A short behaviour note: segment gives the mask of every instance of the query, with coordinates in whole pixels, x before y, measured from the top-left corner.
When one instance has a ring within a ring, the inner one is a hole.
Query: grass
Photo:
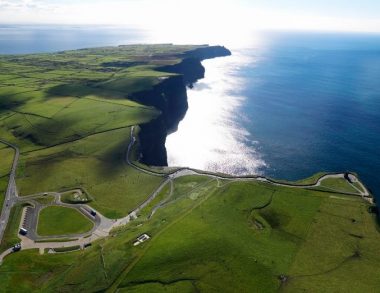
[[[328,174],[327,172],[319,172],[307,178],[301,179],[296,181],[292,181],[273,179],[273,180],[277,182],[288,183],[302,185],[312,185],[316,183],[321,177]]]
[[[335,192],[350,192],[350,185],[335,179],[322,181],[325,192],[276,186],[266,183],[237,181],[232,183],[225,181],[219,186],[216,180],[202,176],[186,176],[173,181],[173,190],[168,184],[152,203],[143,210],[140,217],[125,226],[114,230],[111,236],[97,241],[83,251],[39,255],[36,250],[18,252],[7,257],[0,267],[1,290],[16,292],[65,292],[69,291],[98,292],[114,289],[123,292],[274,292],[279,290],[292,292],[309,291],[315,292],[342,291],[375,292],[379,287],[379,235],[372,215],[367,212],[368,205],[358,197],[346,196]],[[19,146],[21,153],[16,182],[21,196],[46,192],[65,192],[79,188],[85,191],[86,199],[92,198],[90,205],[107,217],[116,219],[126,215],[144,201],[162,182],[163,178],[142,173],[125,164],[126,149],[130,141],[130,126],[149,122],[160,114],[156,109],[128,100],[134,92],[150,89],[170,74],[156,71],[157,67],[178,63],[188,51],[198,47],[163,45],[153,46],[126,46],[79,50],[48,54],[0,56],[0,137]],[[89,231],[93,224],[76,210],[57,206],[43,209],[40,215],[38,232],[47,235],[71,234]],[[20,205],[13,208],[1,250],[5,249],[20,241],[17,234],[22,209]],[[6,163],[0,166],[0,191],[5,189],[12,154],[9,150],[0,144],[0,158],[6,158]],[[133,246],[134,239],[144,233],[150,234],[151,239],[137,247]],[[322,173],[296,183],[313,185]],[[64,193],[63,200],[69,202],[78,201],[74,193]],[[159,202],[163,204],[151,218],[146,217]],[[279,275],[287,275],[287,282],[281,283]],[[169,169],[153,168],[166,174]],[[131,158],[137,158],[138,154],[135,148]]]
[[[74,250],[79,250],[80,248],[80,246],[78,245],[76,246],[65,247],[59,248],[54,248],[54,251],[60,253],[67,252],[76,251]]]
[[[39,198],[35,198],[32,200],[36,201],[41,204],[44,205],[52,204],[54,202],[55,198],[54,196],[50,195],[45,195],[47,196],[37,197]]]
[[[71,143],[26,154],[21,157],[20,167],[17,178],[17,185],[22,196],[39,192],[56,191],[75,189],[81,187],[88,192],[93,200],[90,204],[106,216],[112,218],[119,218],[126,215],[146,199],[161,182],[162,178],[145,174],[137,171],[124,163],[126,150],[129,141],[130,127],[94,135]],[[39,182],[38,186],[34,182]],[[43,174],[40,170],[44,170]]]
[[[23,208],[28,205],[26,204],[18,204],[13,207],[10,214],[7,227],[6,227],[2,241],[0,244],[0,251],[3,251],[11,247],[20,242],[20,238],[18,237],[19,227],[21,219]]]
[[[352,184],[361,192],[364,192],[364,190],[361,185],[357,182],[353,182]]]
[[[303,242],[296,256],[289,272],[290,278],[283,290],[287,292],[297,292],[305,290],[316,292],[339,291],[362,292],[375,292],[380,285],[380,280],[375,276],[378,276],[378,264],[379,260],[378,249],[379,233],[376,229],[373,219],[367,212],[367,205],[361,202],[351,202],[335,199],[325,199],[322,203],[311,228],[309,237]],[[363,276],[364,280],[357,277]]]
[[[376,244],[380,239],[372,217],[367,211],[368,205],[359,199],[343,196],[339,199],[314,191],[269,186],[264,184],[242,183],[233,183],[221,191],[217,191],[206,201],[194,209],[191,213],[175,222],[155,239],[154,234],[148,248],[141,258],[120,283],[119,287],[134,292],[145,292],[153,288],[159,292],[186,285],[189,290],[232,292],[250,290],[261,292],[274,292],[281,288],[290,292],[296,292],[309,289],[307,281],[292,276],[302,271],[305,275],[314,272],[318,277],[312,292],[322,292],[340,290],[340,280],[336,277],[333,285],[329,283],[329,274],[318,276],[322,270],[318,266],[325,266],[325,270],[339,266],[344,257],[352,257],[355,252],[355,243],[364,240],[366,256],[361,258],[361,266],[370,275],[370,280],[361,283],[361,287],[367,291],[378,287],[377,270],[375,264],[377,260]],[[351,267],[343,266],[339,276],[344,275],[345,289],[353,288],[358,281]],[[277,277],[282,274],[290,277],[287,285],[282,285]],[[255,218],[261,220],[263,224],[259,229],[254,223]],[[299,282],[305,286],[291,287],[292,282]],[[332,224],[339,220],[343,224],[336,227]]]
[[[144,283],[148,280],[170,284],[175,283],[174,280],[182,280],[203,292],[212,289],[225,291],[243,291],[249,288],[255,288],[270,291],[275,289],[278,284],[275,276],[285,269],[287,259],[282,256],[283,251],[290,257],[295,248],[292,241],[276,236],[271,238],[269,233],[260,233],[251,228],[249,219],[252,209],[260,207],[270,201],[273,193],[272,189],[260,184],[242,183],[240,184],[232,184],[221,190],[215,192],[209,199],[193,209],[186,217],[181,218],[168,228],[156,239],[152,238],[150,247],[143,257],[130,272],[119,287],[126,287],[130,284],[140,284],[140,291],[144,291]],[[154,271],[154,267],[161,267],[158,275]],[[269,269],[270,263],[275,268]],[[216,282],[216,280],[223,280],[223,282]],[[207,273],[212,270],[212,274]],[[252,196],[248,195],[253,192]],[[141,274],[144,269],[145,273]]]
[[[76,238],[58,238],[56,239],[51,239],[41,240],[37,240],[34,242],[39,243],[56,242],[66,242],[79,240]]]
[[[91,200],[87,194],[83,191],[80,189],[76,189],[78,190],[70,191],[62,193],[60,198],[62,202],[70,204],[74,204],[87,203],[91,201]]]
[[[9,175],[10,172],[12,167],[14,155],[14,151],[13,149],[9,147],[1,148],[1,147],[5,146],[1,143],[0,142],[0,159],[1,157],[0,166],[0,177],[3,177]]]
[[[56,264],[57,255],[36,256],[40,268],[37,272],[13,256],[5,259],[5,268],[11,267],[25,278],[13,288],[23,288],[31,280],[44,277],[43,291],[65,290],[100,291],[110,288],[128,292],[214,291],[231,292],[241,291],[274,292],[280,290],[295,292],[310,288],[314,292],[338,291],[342,288],[358,288],[367,292],[378,288],[377,268],[379,235],[372,215],[367,212],[368,205],[359,198],[316,191],[275,186],[266,183],[244,182],[227,183],[222,187],[217,187],[216,181],[196,176],[189,176],[175,180],[171,203],[158,210],[152,218],[140,217],[125,227],[113,231],[111,237],[96,242],[84,251],[65,254],[66,267]],[[137,247],[132,246],[134,239],[144,233],[150,234],[151,239]],[[1,274],[4,267],[0,267],[0,281],[9,283],[9,274]],[[289,278],[283,285],[277,276],[284,274]],[[169,186],[162,191],[161,200],[168,197]],[[367,277],[364,281],[357,280],[358,270]],[[341,262],[358,254],[361,256],[346,262]],[[313,275],[306,278],[300,275]]]
[[[327,178],[322,181],[321,184],[322,187],[325,187],[334,191],[341,192],[354,193],[358,193],[358,191],[346,180],[342,178]]]
[[[5,197],[6,189],[7,191],[9,177],[8,176],[0,178],[0,206],[2,209],[4,201]]]
[[[154,208],[161,203],[162,203],[169,199],[171,187],[170,188],[171,184],[169,183],[165,185],[165,186],[161,191],[155,198],[155,199],[150,202],[145,208],[140,211],[139,216],[145,217],[149,217]]]
[[[125,153],[129,140],[130,127],[148,122],[160,115],[159,111],[153,108],[128,99],[131,93],[148,90],[172,74],[158,71],[159,67],[180,62],[186,52],[200,47],[198,46],[175,46],[168,44],[159,45],[108,47],[47,54],[35,54],[11,56],[0,56],[0,64],[3,69],[0,75],[0,137],[18,146],[21,154],[16,181],[21,195],[27,195],[50,191],[62,191],[79,187],[87,190],[93,206],[109,218],[119,218],[126,215],[146,199],[161,182],[161,178],[144,174],[125,166]],[[0,181],[8,173],[9,150],[0,145],[0,158],[7,158],[7,162],[0,164]],[[0,193],[3,189],[3,182],[0,182]],[[63,197],[72,203],[73,198]]]
[[[5,262],[0,267],[1,290],[8,292],[37,292],[43,290],[45,284],[48,280],[61,277],[59,276],[71,267],[70,266],[76,263],[82,252],[75,252],[68,254],[39,255],[38,250],[25,250],[8,256]]]
[[[14,155],[14,150],[11,148],[1,143],[0,144],[0,159],[1,157],[0,164],[0,211],[3,206],[5,195],[7,188],[9,177],[10,172],[12,167]]]
[[[92,229],[93,223],[78,211],[75,209],[65,207],[57,206],[49,206],[41,210],[39,215],[38,222],[37,234],[41,236],[53,236],[62,235],[79,234],[87,232]]]

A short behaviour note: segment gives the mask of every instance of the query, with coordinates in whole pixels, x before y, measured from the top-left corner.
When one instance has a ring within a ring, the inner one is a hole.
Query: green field
[[[4,199],[8,184],[9,176],[9,174],[11,170],[13,162],[14,154],[14,150],[11,148],[0,142],[0,209],[3,205]]]
[[[128,98],[134,93],[150,89],[161,82],[163,77],[170,77],[172,73],[156,71],[158,67],[177,63],[181,61],[181,54],[199,47],[195,46],[175,46],[168,44],[150,46],[121,46],[61,52],[57,53],[9,56],[0,56],[0,65],[2,69],[0,76],[0,138],[19,146],[21,154],[16,181],[21,196],[50,191],[62,191],[74,188],[83,188],[88,191],[93,206],[110,218],[118,218],[126,215],[140,204],[161,182],[161,178],[138,173],[125,165],[125,154],[129,139],[130,126],[149,122],[161,114],[155,108],[137,103]],[[7,162],[2,162],[0,168],[0,179],[7,168]],[[0,157],[8,158],[7,150],[0,146]]]
[[[380,287],[380,236],[374,214],[370,213],[370,204],[360,197],[357,190],[344,179],[330,178],[323,180],[320,186],[303,188],[286,187],[247,179],[236,180],[218,179],[210,174],[171,178],[167,176],[173,170],[169,168],[146,166],[139,162],[139,143],[135,144],[130,155],[137,165],[157,174],[143,172],[127,164],[126,155],[131,139],[131,127],[149,122],[162,114],[157,109],[133,101],[136,93],[150,90],[174,74],[158,71],[159,67],[179,63],[189,51],[200,47],[163,44],[97,48],[47,54],[0,56],[0,138],[16,145],[20,150],[16,181],[20,197],[37,194],[39,204],[48,205],[39,212],[37,235],[52,236],[52,242],[69,241],[70,235],[90,231],[95,225],[76,209],[54,205],[52,196],[41,196],[47,192],[60,192],[62,202],[73,204],[86,203],[108,219],[119,219],[126,216],[149,198],[163,182],[167,183],[156,197],[129,224],[113,229],[108,237],[102,238],[83,250],[73,252],[78,246],[56,249],[57,254],[41,253],[37,250],[24,250],[8,255],[0,266],[0,292],[279,292],[377,292]],[[23,206],[19,204],[13,207],[0,249],[0,253],[20,241],[18,231]],[[6,188],[14,153],[12,149],[0,144],[0,204]],[[324,173],[319,173],[293,184],[314,185]],[[137,237],[145,233],[151,238],[137,246],[133,245]],[[164,92],[161,96],[166,103]]]
[[[22,214],[22,211],[25,206],[28,206],[25,204],[18,204],[13,207],[11,211],[7,226],[4,233],[3,239],[0,245],[0,251],[3,251],[7,249],[20,242],[20,239],[18,238],[19,226]]]
[[[86,192],[79,189],[77,189],[75,190],[62,193],[60,198],[62,202],[70,204],[81,204],[90,202],[91,200]]]
[[[279,291],[299,292],[305,290],[314,292],[339,291],[342,287],[351,292],[367,292],[380,286],[377,267],[380,236],[376,228],[373,215],[368,212],[368,204],[358,197],[326,192],[275,186],[264,183],[246,182],[224,183],[198,176],[190,176],[175,180],[172,195],[168,197],[170,188],[165,189],[156,204],[164,200],[167,204],[157,210],[152,218],[140,217],[129,225],[114,231],[112,237],[100,241],[81,253],[67,254],[66,261],[71,263],[62,276],[63,265],[56,266],[56,256],[45,255],[37,257],[37,263],[45,264],[40,271],[31,273],[33,264],[20,263],[19,255],[31,253],[22,251],[17,255],[9,256],[0,268],[0,282],[10,277],[10,271],[17,271],[13,278],[23,276],[28,281],[34,276],[37,280],[49,271],[43,287],[45,291],[65,290],[75,285],[76,290],[93,291],[118,288],[130,292],[218,292],[274,292]],[[134,238],[146,232],[153,238],[138,246],[133,248]],[[365,282],[357,281],[358,272],[367,276]],[[147,214],[155,205],[151,204],[143,214]],[[285,282],[280,280],[281,275],[285,276]],[[39,288],[29,285],[32,291]],[[26,281],[19,284],[19,288],[25,285]]]
[[[340,192],[354,193],[358,193],[358,190],[357,190],[346,180],[342,178],[335,179],[329,178],[328,179],[324,179],[321,183],[321,186],[326,188]]]
[[[75,209],[58,206],[48,206],[40,211],[38,219],[38,223],[37,234],[40,236],[54,236],[63,235],[78,234],[87,232],[92,229],[93,223],[82,214]]]
[[[7,176],[0,178],[0,207],[4,206],[3,205],[4,200],[6,191],[7,190],[8,182],[8,178],[9,180],[8,176]]]

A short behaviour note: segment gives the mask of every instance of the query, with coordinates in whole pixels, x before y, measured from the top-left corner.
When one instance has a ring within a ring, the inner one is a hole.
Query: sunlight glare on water
[[[235,93],[246,81],[237,75],[239,68],[252,61],[239,52],[234,52],[233,56],[203,61],[203,65],[206,69],[206,76],[195,85],[193,89],[188,90],[189,109],[184,120],[180,123],[178,131],[168,136],[166,143],[169,166],[184,166],[217,172],[236,174],[255,174],[260,173],[260,169],[266,166],[257,151],[257,143],[250,141],[250,133],[245,129],[240,127],[236,120],[241,118],[248,119],[240,116],[240,107],[245,98]]]

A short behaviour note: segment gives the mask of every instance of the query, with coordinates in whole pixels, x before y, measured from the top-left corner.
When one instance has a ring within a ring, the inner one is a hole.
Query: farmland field
[[[202,70],[196,51],[206,46],[178,46],[163,44],[96,48],[45,54],[0,56],[0,138],[16,146],[20,152],[14,186],[10,184],[14,202],[10,201],[9,221],[0,245],[0,254],[21,241],[21,252],[6,254],[0,265],[0,291],[11,292],[305,292],[375,292],[380,286],[378,263],[380,238],[375,215],[378,211],[365,187],[358,182],[350,183],[342,174],[328,175],[319,173],[309,178],[295,182],[276,181],[254,177],[235,177],[196,170],[145,165],[142,161],[142,125],[157,120],[168,124],[167,110],[179,106],[168,97],[178,97],[162,85],[169,80],[180,81],[179,93],[184,93],[187,85],[185,74],[162,70],[187,58],[197,63],[190,71]],[[28,205],[42,205],[35,231],[41,236],[50,236],[57,239],[37,241],[18,235],[23,208]],[[0,204],[4,197],[15,151],[0,143]],[[75,209],[80,207],[97,214],[94,223]],[[136,239],[145,233],[150,237],[144,242],[136,244]],[[92,230],[90,235],[69,237]],[[358,282],[358,275],[365,277],[365,282]],[[152,140],[148,146],[155,146],[157,141]]]

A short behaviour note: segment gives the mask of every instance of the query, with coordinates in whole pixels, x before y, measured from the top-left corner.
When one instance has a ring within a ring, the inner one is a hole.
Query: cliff
[[[182,61],[176,64],[167,66],[159,67],[155,70],[173,73],[177,73],[178,75],[166,78],[153,88],[152,90],[135,93],[130,98],[143,104],[153,106],[161,111],[162,114],[156,119],[146,124],[140,125],[139,141],[141,157],[141,162],[148,165],[161,166],[167,166],[167,157],[165,145],[167,135],[177,130],[179,122],[183,119],[188,108],[187,95],[186,86],[192,87],[193,84],[200,79],[204,78],[205,70],[201,63],[201,60],[232,55],[230,51],[224,47],[218,46],[212,46],[208,47],[202,47],[184,53],[179,56]]]

